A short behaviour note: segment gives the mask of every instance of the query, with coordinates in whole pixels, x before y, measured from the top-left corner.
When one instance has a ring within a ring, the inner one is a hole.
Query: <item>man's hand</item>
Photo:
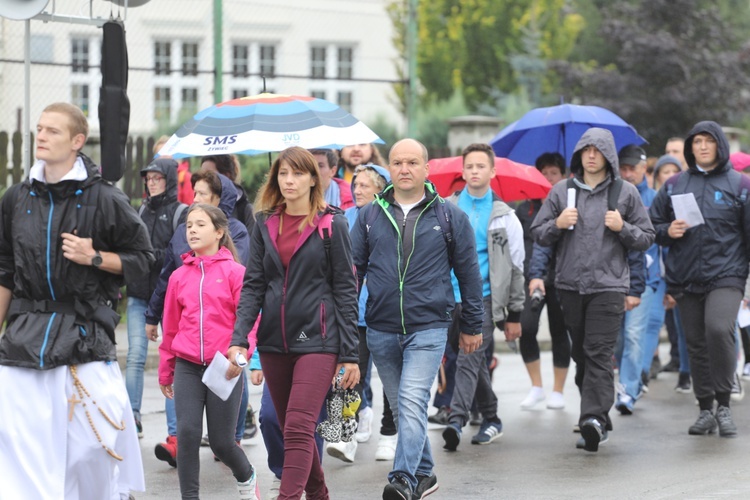
[[[505,338],[507,342],[513,341],[521,337],[522,331],[520,322],[507,322],[506,320],[504,330]]]
[[[263,381],[264,378],[262,370],[251,370],[250,375],[250,379],[252,384],[256,386],[260,385]]]
[[[565,208],[561,213],[556,220],[556,226],[560,229],[567,229],[575,225],[577,221],[578,217],[578,213],[576,208]]]
[[[621,215],[617,209],[612,211],[608,211],[606,212],[604,221],[607,228],[614,232],[619,233],[622,229],[624,224]]]
[[[158,326],[156,325],[152,325],[146,324],[145,329],[146,335],[148,339],[152,341],[156,341],[158,338]]]
[[[535,278],[529,281],[529,294],[532,294],[535,289],[541,289],[542,293],[546,296],[546,292],[544,282],[544,280],[537,278]]]
[[[673,296],[669,294],[665,294],[663,301],[663,304],[666,310],[668,310],[672,309],[677,305],[676,301]]]
[[[627,296],[626,295],[625,302],[625,311],[630,311],[635,308],[640,304],[641,300],[639,297]]]
[[[332,381],[332,384],[335,389],[337,376],[343,368],[342,380],[341,378],[340,388],[345,389],[351,389],[359,383],[360,374],[359,369],[359,365],[356,363],[339,363],[337,365],[335,374]]]
[[[171,384],[167,385],[160,385],[160,388],[162,393],[165,397],[169,399],[173,399],[174,394],[173,390],[173,386],[174,385]]]
[[[464,354],[469,354],[473,353],[476,349],[480,347],[482,343],[482,335],[471,335],[460,333],[459,342],[459,349],[463,350]]]
[[[71,233],[62,233],[61,236],[63,241],[62,244],[63,256],[68,259],[80,265],[91,266],[92,258],[95,256],[95,252],[91,238],[81,238]]]
[[[685,220],[673,220],[668,229],[668,234],[671,238],[676,239],[683,237],[686,231],[690,227]]]

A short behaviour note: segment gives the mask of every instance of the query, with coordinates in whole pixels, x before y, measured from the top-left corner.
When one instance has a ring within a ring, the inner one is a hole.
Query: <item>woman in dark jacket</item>
[[[318,413],[336,373],[342,373],[341,387],[351,389],[359,382],[357,316],[357,293],[347,221],[340,211],[329,208],[324,201],[317,162],[309,152],[299,147],[293,147],[281,152],[257,198],[256,207],[260,210],[251,238],[251,253],[238,309],[234,335],[227,357],[234,362],[238,353],[246,354],[247,332],[253,327],[261,308],[263,312],[258,329],[258,349],[264,374],[284,436],[285,452],[279,499],[298,499],[304,490],[310,500],[329,498],[314,438]]]
[[[156,259],[151,265],[148,273],[127,285],[127,313],[128,347],[126,375],[126,386],[139,436],[143,435],[140,412],[143,392],[144,369],[148,348],[148,341],[145,329],[145,312],[149,299],[155,288],[164,260],[165,249],[167,248],[186,206],[180,203],[177,198],[177,163],[171,159],[157,159],[140,171],[144,183],[147,197],[139,211],[141,219],[147,227]]]

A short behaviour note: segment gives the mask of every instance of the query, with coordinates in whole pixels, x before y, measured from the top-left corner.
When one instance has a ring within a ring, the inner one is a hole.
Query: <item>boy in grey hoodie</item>
[[[654,241],[654,230],[637,189],[629,183],[620,181],[621,186],[615,210],[608,210],[609,191],[619,177],[619,163],[613,136],[607,129],[592,128],[585,132],[577,144],[571,162],[576,199],[574,206],[568,207],[568,183],[560,183],[554,186],[532,225],[532,234],[536,242],[544,246],[556,245],[555,285],[558,289],[565,319],[572,341],[572,356],[577,365],[576,383],[581,393],[581,411],[579,422],[585,450],[596,452],[600,442],[606,441],[612,426],[608,413],[614,398],[614,375],[611,361],[617,337],[621,327],[630,280],[627,256],[629,250],[646,250]]]

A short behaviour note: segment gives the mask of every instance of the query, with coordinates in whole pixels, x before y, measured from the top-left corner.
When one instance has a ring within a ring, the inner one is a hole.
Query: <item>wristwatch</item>
[[[95,255],[96,256],[92,257],[91,264],[93,267],[98,268],[102,265],[103,261],[102,257],[99,251],[96,251]]]

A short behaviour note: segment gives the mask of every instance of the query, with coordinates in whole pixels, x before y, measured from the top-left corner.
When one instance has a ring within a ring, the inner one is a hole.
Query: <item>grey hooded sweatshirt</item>
[[[556,225],[556,219],[567,206],[567,182],[560,182],[553,187],[531,227],[532,236],[537,243],[544,246],[556,245],[557,256],[555,285],[559,289],[577,292],[581,294],[590,294],[610,291],[628,293],[630,284],[630,273],[627,258],[628,250],[644,251],[654,242],[655,233],[636,186],[624,181],[616,206],[624,222],[622,230],[617,234],[606,227],[604,221],[608,206],[608,196],[610,185],[620,175],[617,151],[611,131],[598,128],[591,128],[585,132],[577,144],[571,160],[571,172],[579,188],[577,202],[578,220],[573,230],[561,230]],[[583,182],[582,150],[587,146],[594,146],[601,152],[606,160],[605,167],[609,174],[605,180],[592,189]]]

